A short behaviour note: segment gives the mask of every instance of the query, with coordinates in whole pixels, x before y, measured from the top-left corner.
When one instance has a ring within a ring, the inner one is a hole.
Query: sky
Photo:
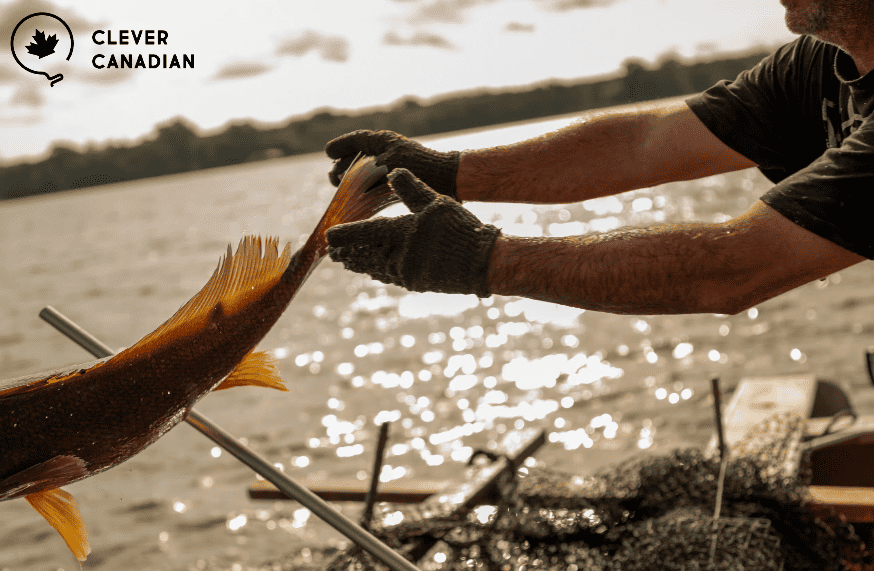
[[[156,126],[182,116],[204,133],[241,121],[274,124],[324,108],[347,110],[386,106],[408,95],[424,99],[462,90],[511,88],[539,82],[572,80],[615,73],[629,57],[655,63],[666,52],[685,58],[706,58],[756,47],[772,47],[794,39],[784,25],[784,10],[778,0],[291,0],[280,1],[98,0],[19,0],[0,4],[0,165],[37,158],[57,143],[80,147],[147,138]],[[95,68],[123,55],[149,60],[149,54],[158,54],[162,67],[139,69]],[[46,45],[34,40],[40,30],[49,41],[55,36],[54,53],[40,57],[26,48]],[[163,68],[163,55],[193,58],[194,68]],[[166,45],[144,45],[148,30],[166,31]],[[119,41],[126,29],[129,45],[95,44],[95,39]],[[56,15],[69,26],[70,32],[55,18],[34,15],[15,28],[22,19],[39,11]],[[47,78],[59,73],[64,77],[52,86]],[[42,76],[22,69],[13,54],[20,62]]]

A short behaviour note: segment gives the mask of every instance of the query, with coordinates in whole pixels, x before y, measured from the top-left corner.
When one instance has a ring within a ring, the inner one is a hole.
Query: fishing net
[[[493,505],[463,513],[422,513],[413,508],[372,530],[377,536],[409,557],[417,559],[416,551],[440,541],[419,562],[421,569],[477,571],[481,570],[646,571],[700,570],[765,571],[866,569],[871,563],[851,525],[835,517],[826,522],[814,517],[804,504],[803,486],[810,476],[800,446],[804,423],[799,417],[777,416],[756,427],[743,441],[734,446],[725,465],[719,516],[714,518],[721,464],[718,451],[676,450],[666,455],[631,460],[591,476],[577,476],[541,469],[523,469],[503,480]],[[329,567],[332,571],[385,569],[368,554],[354,546],[338,556]]]

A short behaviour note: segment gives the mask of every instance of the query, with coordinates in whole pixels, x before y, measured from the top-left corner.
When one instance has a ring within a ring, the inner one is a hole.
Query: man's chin
[[[835,9],[822,0],[811,0],[807,2],[800,0],[781,0],[782,4],[786,7],[785,22],[788,29],[795,34],[818,36],[833,28],[834,23],[830,11]]]
[[[787,12],[785,19],[785,24],[788,30],[792,33],[802,35],[806,33],[802,24],[793,14]]]
[[[801,35],[815,35],[821,31],[822,26],[818,24],[815,18],[811,18],[811,14],[807,14],[794,10],[788,6],[785,17],[785,24],[790,32]]]

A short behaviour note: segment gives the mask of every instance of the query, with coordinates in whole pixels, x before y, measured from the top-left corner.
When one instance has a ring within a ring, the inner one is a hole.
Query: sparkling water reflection
[[[368,478],[379,424],[393,422],[381,480],[456,478],[476,448],[488,448],[509,430],[532,426],[550,429],[549,443],[535,461],[582,475],[636,453],[705,443],[712,429],[708,380],[717,374],[728,391],[741,377],[812,370],[848,386],[865,382],[861,353],[871,342],[874,305],[870,296],[871,270],[863,264],[734,316],[614,316],[525,299],[413,293],[344,271],[338,264],[324,262],[262,345],[277,359],[290,394],[243,389],[208,396],[198,407],[294,477]],[[297,245],[311,229],[333,191],[325,181],[326,160],[316,155],[132,183],[88,192],[0,204],[0,237],[5,265],[0,294],[0,378],[84,360],[84,354],[34,318],[43,305],[53,304],[113,345],[130,344],[162,322],[204,284],[226,244],[246,233],[277,234]],[[244,497],[251,473],[192,431],[181,426],[127,464],[70,487],[83,509],[94,549],[88,569],[249,569],[315,566],[345,540],[294,502],[258,503]],[[530,236],[564,236],[667,221],[720,220],[742,213],[768,186],[755,171],[672,184],[578,204],[547,206],[466,204],[477,216],[509,233]],[[0,543],[0,561],[11,570],[72,566],[68,552],[24,502],[0,503],[0,528],[13,540]],[[504,143],[559,126],[560,122],[437,140],[432,145],[450,149]],[[357,519],[359,506],[345,505],[344,512]]]

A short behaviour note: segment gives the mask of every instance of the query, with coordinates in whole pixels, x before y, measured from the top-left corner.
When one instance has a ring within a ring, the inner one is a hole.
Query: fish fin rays
[[[60,488],[56,488],[27,495],[26,499],[30,504],[61,536],[78,561],[85,561],[91,550],[88,540],[86,528],[75,500],[72,495]]]
[[[246,236],[239,244],[236,253],[232,253],[230,244],[226,255],[220,262],[207,284],[169,319],[154,331],[109,361],[122,360],[151,351],[168,339],[203,330],[223,314],[235,314],[257,300],[279,281],[290,260],[290,246],[286,245],[282,253],[278,254],[278,238],[267,238],[262,256],[260,237]]]
[[[288,390],[280,376],[274,359],[266,352],[253,352],[248,354],[226,378],[213,390],[217,391],[240,386],[253,386],[276,389],[282,391]]]
[[[29,490],[36,491],[59,487],[63,483],[83,478],[88,474],[84,461],[74,456],[68,455],[61,455],[41,463],[31,466],[0,480],[0,489],[6,490],[0,500],[13,498],[28,494]]]
[[[400,202],[400,198],[385,184],[372,188],[375,183],[389,172],[388,167],[376,165],[376,157],[368,156],[362,156],[348,168],[334,197],[318,226],[316,232],[325,243],[324,231],[335,225],[363,220],[372,216],[389,205]]]

